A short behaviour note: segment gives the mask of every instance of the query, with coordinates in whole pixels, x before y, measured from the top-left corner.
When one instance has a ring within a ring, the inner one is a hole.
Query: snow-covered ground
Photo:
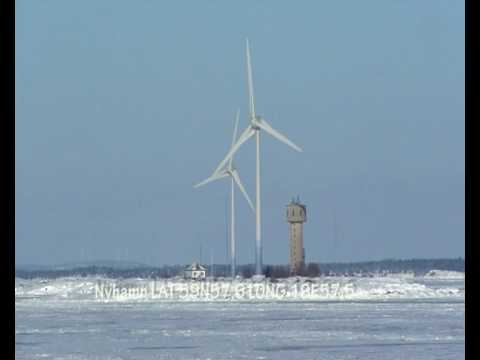
[[[310,301],[404,299],[439,299],[448,298],[463,299],[465,294],[463,273],[432,271],[421,277],[416,277],[412,274],[403,274],[378,277],[322,277],[310,279],[298,277],[272,281],[268,279],[253,281],[249,279],[232,281],[227,279],[214,281],[187,281],[180,278],[164,280],[136,279],[110,279],[101,277],[45,279],[24,280],[17,278],[15,284],[15,296],[18,301],[27,299],[40,300],[47,297],[49,300],[122,302],[129,301],[234,301],[256,300],[263,301]]]
[[[273,283],[266,281],[253,282],[248,280],[204,282],[204,286],[216,284],[219,290],[211,294],[212,287],[194,291],[192,287],[200,284],[177,279],[168,282],[139,279],[114,280],[98,277],[24,280],[17,278],[15,282],[16,314],[16,359],[458,359],[464,358],[464,278],[461,273],[444,273],[436,271],[419,278],[409,274],[375,277],[323,277],[315,279],[292,278]],[[102,283],[104,292],[116,288],[118,295],[103,299],[98,295]],[[145,293],[121,293],[121,289],[143,289],[147,289]],[[276,288],[284,290],[280,294],[269,291]]]
[[[425,277],[429,277],[447,279],[464,279],[466,273],[462,272],[451,271],[439,270],[432,270],[425,274]]]

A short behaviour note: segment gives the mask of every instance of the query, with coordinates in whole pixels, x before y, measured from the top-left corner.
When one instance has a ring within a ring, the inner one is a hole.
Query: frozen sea
[[[254,293],[245,290],[260,284],[249,281],[217,281],[217,285],[225,285],[225,292],[217,292],[215,297],[205,293],[187,293],[185,286],[192,285],[179,279],[155,284],[157,293],[120,294],[119,288],[152,288],[151,280],[141,279],[67,278],[51,280],[36,279],[32,280],[15,279],[16,319],[16,359],[289,359],[463,359],[465,355],[465,291],[463,274],[437,271],[422,277],[407,274],[376,277],[323,277],[308,281],[300,278],[274,283],[262,283],[266,286],[279,286],[285,291],[278,296],[263,291]],[[99,298],[101,284],[104,290],[115,285],[120,296],[107,298]],[[308,285],[313,291],[301,293],[296,290]],[[171,292],[158,292],[162,286],[168,288]],[[243,285],[243,292],[236,291]]]

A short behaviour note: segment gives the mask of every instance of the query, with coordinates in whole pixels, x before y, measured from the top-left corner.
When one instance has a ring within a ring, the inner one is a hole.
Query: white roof
[[[187,266],[185,270],[190,271],[205,271],[206,269],[205,267],[201,265],[196,262],[193,262],[191,265]]]

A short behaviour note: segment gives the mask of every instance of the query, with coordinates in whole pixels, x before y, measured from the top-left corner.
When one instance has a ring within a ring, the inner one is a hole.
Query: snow
[[[310,279],[299,277],[293,277],[272,282],[268,279],[242,279],[198,282],[179,279],[126,279],[122,280],[97,277],[76,278],[72,277],[49,280],[31,280],[15,279],[15,295],[18,300],[46,298],[69,301],[149,301],[153,302],[170,301],[326,301],[339,301],[387,299],[440,299],[447,298],[464,299],[465,294],[463,274],[451,272],[441,272],[434,270],[422,277],[409,276],[404,274],[375,277],[322,277]]]
[[[425,277],[431,277],[447,279],[464,279],[466,273],[462,272],[453,271],[437,270],[432,270],[425,274]]]
[[[15,279],[15,323],[16,359],[76,359],[80,360],[119,359],[318,359],[420,359],[458,359],[464,357],[465,327],[464,278],[447,274],[436,276],[400,276],[291,278],[276,282],[241,279],[218,281],[217,285],[245,286],[280,285],[290,290],[303,286],[323,285],[328,291],[280,298],[269,295],[261,299],[247,297],[242,299],[226,295],[213,299],[205,295],[184,297],[179,289],[172,290],[172,298],[154,298],[139,294],[106,300],[95,299],[95,287],[100,283],[133,288],[147,285],[152,281],[147,279],[127,279],[119,280],[100,277],[45,279]],[[177,278],[165,283],[173,286],[190,286],[194,283]]]

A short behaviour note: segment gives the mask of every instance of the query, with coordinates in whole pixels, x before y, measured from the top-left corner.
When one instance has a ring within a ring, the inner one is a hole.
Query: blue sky
[[[225,211],[230,182],[224,180],[196,190],[191,186],[209,175],[229,147],[236,109],[241,108],[240,129],[248,126],[245,65],[245,37],[250,38],[257,112],[304,149],[301,155],[266,135],[262,139],[262,186],[264,263],[288,263],[288,231],[284,210],[291,197],[298,194],[309,210],[305,234],[306,261],[352,261],[391,258],[464,257],[464,1],[239,1],[16,1],[16,67],[15,71],[16,151],[16,264],[47,264],[87,260],[112,259],[161,264],[187,263],[198,257],[201,243],[205,259],[225,262]],[[254,216],[239,196],[237,211],[239,263],[254,262]],[[254,142],[250,142],[237,153],[236,163],[250,196],[254,199]]]

